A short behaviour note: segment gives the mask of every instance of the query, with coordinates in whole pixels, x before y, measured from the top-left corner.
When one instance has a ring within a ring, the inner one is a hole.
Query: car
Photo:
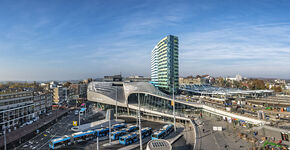
[[[28,145],[24,145],[23,148],[29,147],[28,146]]]
[[[75,110],[75,115],[78,115],[79,113],[79,111],[77,110]]]

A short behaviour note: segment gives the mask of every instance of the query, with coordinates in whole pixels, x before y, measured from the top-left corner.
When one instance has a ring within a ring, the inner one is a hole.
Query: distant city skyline
[[[150,76],[151,52],[158,41],[165,36],[171,34],[179,37],[179,76],[208,74],[212,76],[234,76],[238,74],[248,77],[279,78],[290,79],[290,17],[290,2],[270,0],[260,1],[232,1],[228,0],[222,1],[144,1],[140,2],[131,0],[117,1],[81,1],[77,0],[71,1],[61,1],[57,0],[47,1],[20,1],[16,2],[5,0],[0,2],[0,17],[2,21],[0,25],[0,81],[25,80],[33,81],[46,80],[75,80],[89,78],[96,78],[121,73],[125,76],[136,75]]]

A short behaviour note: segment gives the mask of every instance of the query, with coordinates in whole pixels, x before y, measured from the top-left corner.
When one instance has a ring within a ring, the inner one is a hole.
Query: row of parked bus
[[[104,128],[92,130],[86,130],[88,131],[74,133],[70,135],[66,135],[58,138],[52,139],[49,143],[50,150],[51,149],[55,149],[66,146],[81,142],[88,141],[97,137],[101,137],[108,136],[109,134],[109,128],[107,127],[108,128]],[[113,126],[112,125],[112,130],[114,131],[122,129],[127,127],[127,125],[123,123],[121,124],[117,124]],[[134,127],[130,127],[133,128],[135,128]],[[134,126],[136,127],[138,126]]]
[[[134,125],[130,126],[128,128],[124,128],[117,130],[115,130],[115,131],[111,133],[111,139],[114,140],[119,140],[119,138],[127,134],[138,130],[139,128],[138,126]]]
[[[168,125],[164,125],[160,130],[155,132],[152,135],[152,129],[148,127],[141,130],[142,138],[142,139],[146,137],[151,136],[151,138],[152,140],[157,139],[162,139],[164,138],[174,131],[174,126],[171,124],[166,124]],[[119,137],[119,143],[123,145],[129,145],[138,141],[139,139],[139,133],[138,131],[127,134]],[[120,133],[122,133],[121,131]]]
[[[164,138],[172,132],[174,131],[174,126],[171,124],[166,124],[168,125],[164,125],[160,130],[153,133],[151,137],[152,140],[157,139],[162,139]]]
[[[140,136],[138,135],[140,135],[138,131],[135,131],[135,132],[125,135],[121,137],[120,136],[119,142],[120,144],[125,145],[129,145],[138,141]],[[152,133],[152,128],[146,127],[147,128],[142,128],[141,133],[141,137],[142,139],[151,135]]]
[[[86,130],[88,131],[74,133],[71,135],[66,135],[62,137],[53,139],[49,142],[49,145],[50,149],[56,149],[61,147],[68,146],[73,144],[91,140],[97,137],[101,137],[108,136],[109,134],[109,128],[100,128],[102,129],[90,130]],[[135,125],[134,125],[127,127],[127,125],[125,124],[119,124],[112,126],[111,139],[114,140],[119,140],[119,143],[123,145],[129,145],[138,141],[139,139],[139,131],[138,133],[139,127]],[[160,130],[153,133],[152,129],[148,127],[144,128],[142,128],[141,133],[142,139],[146,137],[151,136],[151,139],[161,139],[173,132],[174,128],[172,124],[168,124],[168,125],[163,126]]]

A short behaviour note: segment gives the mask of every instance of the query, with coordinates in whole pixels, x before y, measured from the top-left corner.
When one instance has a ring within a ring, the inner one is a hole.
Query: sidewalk
[[[199,126],[200,138],[199,136],[200,144],[200,148],[197,149],[204,149],[231,150],[235,150],[245,149],[245,150],[251,147],[251,143],[249,143],[241,139],[240,138],[237,134],[237,133],[230,129],[230,125],[232,125],[226,122],[220,121],[216,121],[212,118],[205,117],[201,119],[200,119],[203,123]],[[226,130],[220,131],[213,131],[213,126],[221,126]],[[239,132],[239,129],[234,130]]]

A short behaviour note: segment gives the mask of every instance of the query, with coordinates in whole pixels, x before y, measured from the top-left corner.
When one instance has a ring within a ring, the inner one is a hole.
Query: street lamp
[[[173,80],[173,109],[174,123],[174,130],[176,133],[176,122],[175,109],[175,104],[174,91],[174,85],[175,87],[174,82],[174,77]]]
[[[109,112],[110,110],[109,115],[109,142],[111,146],[111,112],[112,112],[110,108]]]
[[[80,126],[80,110],[79,112],[79,128]]]
[[[118,119],[118,115],[117,104],[117,95],[118,89],[116,85],[116,104],[115,108],[116,112],[116,121]]]
[[[6,150],[6,126],[4,126],[4,150]]]
[[[142,150],[142,133],[141,129],[142,131],[141,124],[141,120],[140,107],[140,93],[138,93],[138,107],[139,113],[138,111],[139,115],[138,114],[139,118],[139,131],[140,145],[140,150]]]

